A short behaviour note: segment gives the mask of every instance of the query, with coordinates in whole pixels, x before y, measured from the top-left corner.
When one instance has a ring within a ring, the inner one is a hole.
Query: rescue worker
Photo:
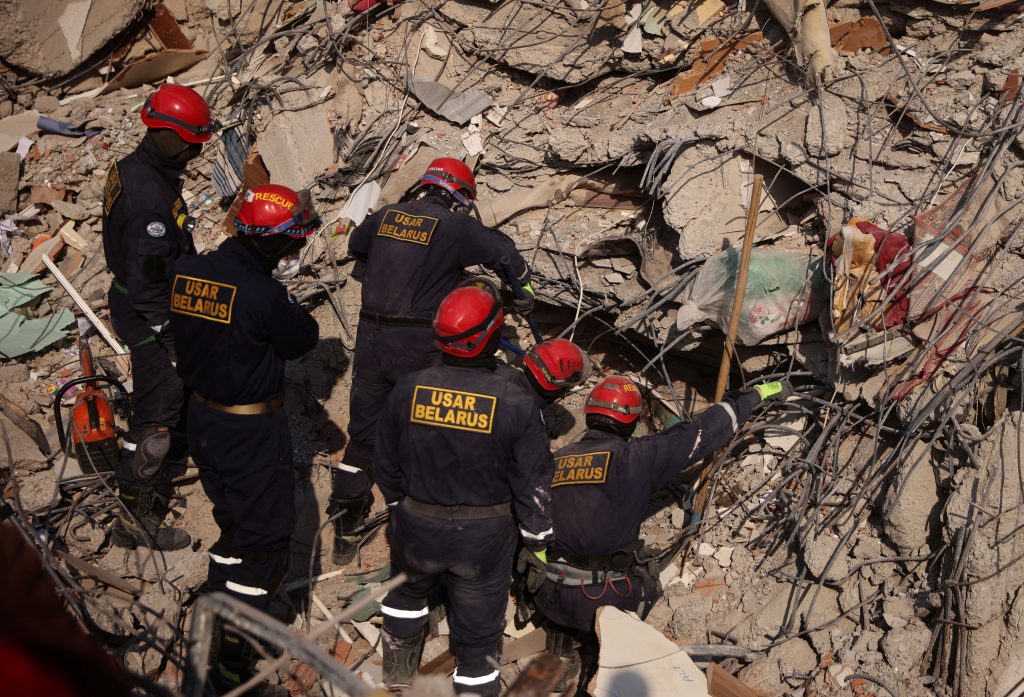
[[[557,541],[547,549],[547,564],[529,552],[521,553],[517,569],[527,574],[533,605],[548,623],[547,649],[570,665],[559,685],[560,692],[579,669],[580,657],[573,650],[574,640],[582,643],[586,673],[579,683],[585,685],[596,662],[597,643],[593,632],[596,610],[605,604],[645,615],[661,593],[655,562],[642,563],[640,528],[653,493],[680,476],[695,482],[703,459],[730,441],[740,425],[748,420],[755,406],[765,399],[785,399],[794,392],[788,381],[764,383],[748,391],[727,394],[723,401],[708,408],[693,422],[679,424],[655,434],[631,439],[644,406],[639,386],[623,376],[614,375],[601,380],[591,392],[585,407],[588,432],[577,442],[555,451],[555,471],[551,484],[554,525]]]
[[[333,470],[333,489],[327,515],[335,516],[333,562],[340,565],[352,561],[360,538],[352,533],[362,526],[373,502],[370,468],[377,420],[396,381],[404,375],[436,363],[438,356],[430,324],[443,298],[462,282],[464,269],[481,264],[527,290],[527,296],[514,305],[519,313],[528,315],[533,306],[529,267],[510,238],[469,216],[476,193],[475,179],[467,165],[454,158],[434,159],[422,177],[413,200],[387,207],[373,214],[353,231],[348,252],[362,264],[362,304],[356,340],[348,431],[349,440],[342,459]]]
[[[538,398],[547,435],[552,440],[570,431],[573,422],[571,413],[557,403],[570,389],[587,381],[592,373],[591,363],[586,353],[572,342],[561,337],[539,343],[524,356],[522,372]]]
[[[443,362],[399,379],[380,418],[374,461],[375,479],[392,514],[391,567],[409,578],[383,600],[384,683],[393,689],[408,685],[416,673],[428,620],[428,596],[436,587],[447,589],[452,653],[456,656],[455,687],[458,693],[473,692],[487,697],[499,694],[499,672],[488,661],[498,657],[515,551],[517,518],[520,536],[526,548],[540,551],[553,541],[549,502],[552,462],[536,402],[520,372],[497,361],[495,353],[504,316],[502,308],[492,295],[479,288],[463,287],[451,292],[440,305],[433,326]]]
[[[266,610],[285,576],[290,555],[290,538],[295,523],[293,454],[287,415],[282,409],[286,361],[297,359],[313,349],[319,338],[318,324],[295,300],[277,279],[295,275],[299,251],[320,224],[307,193],[299,194],[285,186],[270,184],[248,190],[234,222],[238,233],[210,254],[179,259],[172,267],[171,326],[179,357],[178,370],[192,394],[189,408],[188,445],[220,531],[220,538],[210,547],[207,591],[224,591],[257,608]],[[232,628],[222,628],[217,661],[210,674],[220,694],[250,678],[256,658],[252,647]]]
[[[174,368],[174,346],[167,327],[170,301],[169,267],[178,258],[196,253],[191,233],[194,223],[181,196],[183,172],[216,130],[207,103],[196,91],[181,85],[163,84],[147,99],[141,110],[141,120],[149,129],[139,147],[112,167],[105,182],[102,230],[106,263],[113,276],[108,298],[113,329],[130,350],[133,384],[130,425],[115,472],[119,495],[125,507],[112,531],[112,543],[125,548],[144,546],[167,550],[181,549],[192,542],[185,530],[161,525],[169,509],[171,487],[163,465],[172,444],[172,434],[180,432],[185,390]]]

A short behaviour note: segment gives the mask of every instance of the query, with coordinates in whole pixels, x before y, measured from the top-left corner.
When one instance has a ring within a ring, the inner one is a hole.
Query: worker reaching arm
[[[577,442],[556,451],[552,490],[552,509],[557,540],[548,550],[543,583],[534,585],[533,605],[548,623],[548,650],[573,662],[572,642],[581,641],[585,655],[596,647],[592,629],[597,608],[608,604],[627,611],[649,610],[660,593],[657,573],[637,559],[643,544],[639,530],[653,493],[681,474],[694,481],[699,473],[698,463],[731,440],[739,427],[749,419],[755,406],[766,399],[786,399],[793,391],[787,381],[761,384],[751,390],[732,394],[707,409],[692,423],[680,424],[655,434],[634,438],[633,434],[644,406],[639,387],[626,377],[613,375],[599,381],[586,402],[587,433]],[[533,558],[524,555],[524,561],[537,568]],[[594,655],[583,662],[592,668]]]

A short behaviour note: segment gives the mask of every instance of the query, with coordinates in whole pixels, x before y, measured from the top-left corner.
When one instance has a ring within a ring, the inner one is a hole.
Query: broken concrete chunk
[[[843,99],[829,93],[821,93],[820,102],[813,103],[807,114],[805,144],[809,156],[816,158],[836,156],[849,146],[847,113]]]
[[[51,2],[25,2],[21,0],[1,0],[0,15],[4,17],[5,31],[0,34],[0,58],[12,65],[46,78],[64,75],[80,65],[94,53],[126,28],[141,12],[146,3],[142,0],[55,0]]]
[[[885,498],[882,520],[882,528],[885,535],[904,556],[914,554],[927,543],[929,532],[939,524],[940,506],[939,490],[930,449],[926,443],[917,440],[901,460]]]
[[[257,137],[257,147],[273,181],[298,190],[310,186],[316,178],[324,173],[334,163],[334,142],[328,119],[327,108],[324,104],[317,104],[309,108],[298,111],[286,111],[276,114],[269,125]]]
[[[849,573],[849,560],[846,549],[837,549],[840,542],[839,538],[826,533],[812,540],[803,540],[803,558],[808,570],[815,579],[822,579],[831,583],[841,582]]]
[[[635,614],[623,612],[607,605],[597,610],[596,631],[601,644],[598,670],[595,679],[596,694],[643,694],[649,697],[707,697],[707,680],[685,652],[656,629],[640,620]]]
[[[426,107],[445,118],[458,124],[464,126],[474,117],[492,106],[493,102],[486,93],[475,90],[455,91],[435,81],[420,78],[416,78],[409,81],[409,89]]]
[[[63,217],[75,221],[84,221],[89,215],[86,209],[83,205],[62,200],[54,200],[49,202],[49,205]]]
[[[881,639],[880,646],[889,664],[897,671],[903,674],[914,675],[918,674],[918,665],[930,644],[932,632],[921,622],[914,620],[905,626],[889,630]]]
[[[0,214],[17,212],[18,192],[20,176],[20,158],[15,152],[0,152]]]

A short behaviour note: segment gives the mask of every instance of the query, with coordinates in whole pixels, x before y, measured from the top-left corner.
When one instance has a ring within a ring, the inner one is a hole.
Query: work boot
[[[216,694],[223,696],[249,680],[256,672],[256,653],[251,643],[234,630],[221,626],[219,632],[220,636],[215,660],[211,663],[209,677]],[[271,685],[266,682],[260,682],[242,694],[248,697],[288,697],[289,691],[282,685]]]
[[[382,630],[383,650],[383,682],[386,687],[393,691],[404,689],[410,686],[418,671],[422,651],[424,643],[424,635],[420,633],[413,637],[406,638],[396,637],[390,634],[387,630]]]
[[[337,565],[345,565],[350,563],[358,551],[361,535],[354,533],[366,523],[366,517],[372,505],[373,499],[371,495],[354,499],[345,500],[331,499],[327,512],[331,516],[340,513],[334,520],[334,538],[332,556],[333,563]]]
[[[565,670],[551,691],[561,693],[565,691],[569,685],[580,673],[580,656],[574,645],[574,640],[570,635],[553,629],[548,632],[546,642],[546,650],[560,659]]]
[[[119,485],[119,497],[127,512],[121,511],[112,530],[111,541],[115,546],[128,549],[144,547],[166,551],[183,549],[191,544],[191,537],[182,529],[161,525],[169,510],[169,496],[158,493],[155,487]]]

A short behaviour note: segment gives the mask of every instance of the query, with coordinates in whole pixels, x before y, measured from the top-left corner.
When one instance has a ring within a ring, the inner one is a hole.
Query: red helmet
[[[438,347],[447,354],[462,358],[471,358],[479,356],[504,323],[504,313],[501,304],[492,294],[482,288],[474,286],[466,286],[455,289],[446,296],[439,307],[434,320],[433,325]]]
[[[461,203],[468,206],[471,200],[476,198],[476,185],[473,173],[465,163],[455,158],[439,158],[432,161],[420,179],[420,183],[437,186],[447,191]],[[466,191],[468,195],[462,194],[461,191]]]
[[[623,424],[632,424],[643,411],[643,404],[640,391],[636,384],[624,376],[612,375],[600,381],[588,398],[585,408],[585,414],[605,415]]]
[[[239,233],[245,236],[258,237],[279,234],[295,238],[303,238],[313,233],[320,225],[320,220],[315,211],[308,191],[297,192],[283,185],[267,184],[247,190],[234,222]]]
[[[523,359],[524,366],[540,388],[549,392],[557,392],[585,382],[591,374],[591,366],[588,356],[577,346],[567,339],[557,338],[537,344]]]
[[[204,143],[210,140],[213,133],[220,126],[213,122],[209,106],[201,95],[191,88],[179,84],[165,83],[149,96],[141,110],[141,120],[148,128],[155,129],[166,128],[175,131],[186,143]]]

